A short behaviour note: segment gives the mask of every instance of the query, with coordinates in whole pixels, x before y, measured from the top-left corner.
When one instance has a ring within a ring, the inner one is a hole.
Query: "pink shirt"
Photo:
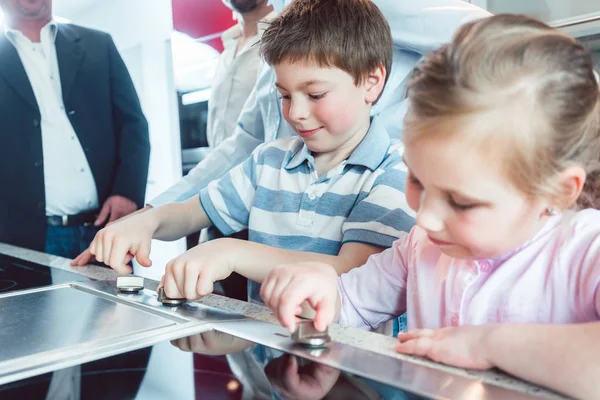
[[[462,260],[447,256],[431,243],[422,229],[415,226],[410,233],[394,242],[393,246],[379,254],[371,256],[365,265],[341,276],[337,284],[342,301],[340,324],[368,329],[378,328],[382,323],[407,312],[408,329],[509,322],[530,323],[579,323],[600,320],[600,211],[588,209],[580,212],[570,212],[551,218],[532,240],[510,254],[493,259],[477,260]]]

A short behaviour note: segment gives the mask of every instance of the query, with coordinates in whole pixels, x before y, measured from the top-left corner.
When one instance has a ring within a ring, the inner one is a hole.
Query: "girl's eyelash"
[[[450,202],[451,207],[459,211],[466,211],[472,209],[476,207],[476,204],[460,204],[456,202],[452,199],[449,199],[449,204]]]
[[[313,100],[318,100],[324,98],[327,93],[328,92],[325,92],[320,94],[314,95],[309,95],[309,97]]]
[[[414,184],[416,186],[421,187],[421,185],[420,181],[415,178],[411,175],[409,175],[409,179],[410,183]]]

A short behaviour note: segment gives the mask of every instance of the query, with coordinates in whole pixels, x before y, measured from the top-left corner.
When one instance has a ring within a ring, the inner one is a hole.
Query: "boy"
[[[401,232],[410,230],[414,222],[403,194],[405,176],[401,159],[402,146],[392,142],[377,118],[369,118],[370,109],[383,91],[392,58],[392,41],[389,26],[378,8],[369,0],[296,0],[275,19],[263,34],[260,51],[276,73],[276,85],[281,97],[282,115],[299,137],[276,140],[258,147],[247,161],[207,187],[199,196],[180,204],[168,204],[121,221],[99,232],[89,249],[97,259],[124,273],[127,269],[126,263],[134,255],[142,266],[151,266],[149,256],[151,239],[173,240],[213,224],[225,235],[249,229],[249,242],[226,238],[197,246],[169,263],[162,283],[168,296],[194,299],[212,292],[214,282],[225,278],[234,271],[249,278],[249,299],[260,301],[259,284],[276,265],[302,261],[322,261],[334,266],[339,274],[363,264],[370,255],[389,247]]]

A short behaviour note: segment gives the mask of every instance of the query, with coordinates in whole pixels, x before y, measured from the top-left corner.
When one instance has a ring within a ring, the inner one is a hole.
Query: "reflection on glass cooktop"
[[[290,355],[217,331],[209,331],[203,333],[101,360],[88,363],[0,386],[0,399],[94,399],[135,399],[139,400],[168,399],[186,400],[190,399],[324,399],[423,399],[418,396],[320,364]]]
[[[51,268],[32,262],[0,254],[0,293],[31,288],[53,284],[57,284],[76,281],[90,281],[84,276],[55,268]]]

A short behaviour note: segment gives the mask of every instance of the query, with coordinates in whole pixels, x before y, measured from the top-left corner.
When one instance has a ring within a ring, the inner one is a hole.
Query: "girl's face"
[[[409,171],[406,194],[409,205],[417,212],[416,224],[426,231],[432,243],[438,246],[445,255],[458,258],[483,259],[501,256],[521,246],[535,235],[547,220],[545,213],[548,204],[542,201],[530,199],[505,177],[498,166],[498,158],[483,154],[481,150],[458,138],[424,138],[406,146],[404,158]]]

